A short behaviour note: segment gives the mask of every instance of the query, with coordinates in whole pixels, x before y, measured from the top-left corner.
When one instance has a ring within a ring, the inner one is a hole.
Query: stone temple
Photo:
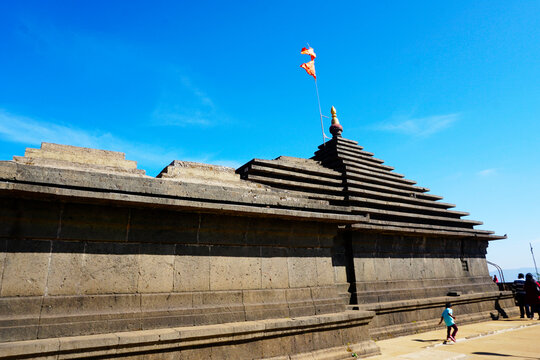
[[[332,139],[319,147],[310,159],[281,156],[273,160],[254,159],[237,169],[175,160],[155,178],[147,176],[133,161],[125,160],[123,153],[45,143],[38,149],[27,149],[24,157],[15,156],[12,161],[0,161],[0,359],[40,358],[159,359],[349,359],[354,351],[360,358],[380,353],[374,340],[436,328],[445,303],[451,301],[460,323],[482,321],[514,310],[511,292],[499,290],[489,276],[485,256],[489,241],[505,238],[474,227],[482,222],[464,219],[467,214],[409,180],[352,140],[341,137],[342,128],[333,112]]]

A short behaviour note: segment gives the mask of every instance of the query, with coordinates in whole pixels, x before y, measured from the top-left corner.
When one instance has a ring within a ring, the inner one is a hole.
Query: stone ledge
[[[330,223],[347,224],[358,222],[362,217],[358,215],[351,215],[328,212],[319,212],[315,209],[290,209],[282,208],[268,206],[253,206],[249,204],[238,204],[206,202],[201,199],[197,200],[188,200],[179,198],[161,197],[154,195],[131,194],[108,192],[98,192],[90,190],[69,189],[27,184],[2,182],[0,186],[0,192],[11,192],[16,191],[28,195],[33,195],[42,199],[47,196],[58,197],[67,197],[90,203],[113,203],[141,206],[150,206],[178,210],[197,211],[207,213],[236,215],[241,216],[246,215],[256,217],[272,217],[286,219],[313,220]]]
[[[359,358],[367,357],[381,354],[380,350],[375,341],[369,340],[353,344],[315,351],[299,354],[257,359],[258,360],[315,360],[313,359],[322,360],[339,360],[352,358],[352,353],[356,353]]]
[[[346,327],[367,325],[376,314],[369,311],[347,311],[341,313],[272,320],[251,321],[192,327],[181,327],[139,331],[123,332],[95,335],[67,337],[61,338],[0,343],[0,359],[16,358],[47,357],[58,359],[109,355],[122,356],[127,356],[131,353],[138,353],[146,351],[161,351],[174,348],[186,348],[215,346],[237,341],[258,341],[264,338],[269,338],[279,336],[287,336],[309,332],[326,331]],[[380,350],[373,342],[367,339],[356,345],[358,352],[368,354],[376,354]],[[311,357],[315,353],[332,353],[341,348],[334,347],[309,353]],[[320,358],[329,359],[345,358],[328,355]],[[303,359],[302,355],[296,355],[290,359]]]
[[[317,319],[327,319],[325,313],[340,314],[345,308],[338,295],[328,289],[295,288],[297,289],[250,290],[191,292],[179,293],[77,295],[20,298],[15,296],[0,298],[0,338],[4,341],[20,341],[68,336],[72,334],[87,335],[112,332],[111,323],[122,324],[126,326],[125,330],[148,330],[165,327],[196,326],[249,320],[256,321],[270,318],[272,322],[279,323],[276,319],[318,315]],[[34,329],[33,335],[18,333],[21,328]],[[290,293],[303,292],[307,297],[294,298]],[[23,301],[29,304],[26,308],[19,304]],[[336,319],[338,315],[329,315],[332,319]]]
[[[378,303],[374,304],[367,304],[359,305],[360,309],[377,312],[377,314],[381,313],[405,310],[427,308],[438,306],[443,306],[450,301],[453,304],[468,303],[478,301],[494,300],[512,298],[513,296],[511,291],[495,291],[493,292],[486,292],[475,294],[465,294],[457,297],[453,296],[438,297],[423,299],[404,300]]]
[[[16,156],[13,157],[14,162],[30,165],[38,165],[44,167],[78,169],[84,171],[92,171],[112,173],[118,172],[144,176],[145,170],[137,170],[137,162],[125,159],[125,153],[120,152],[103,150],[50,143],[42,143],[40,149],[27,148],[24,157]]]
[[[180,182],[170,179],[158,179],[146,177],[137,177],[119,174],[94,173],[69,169],[57,169],[18,164],[13,162],[0,162],[0,179],[4,180],[0,189],[6,191],[18,191],[39,196],[46,194],[74,197],[101,202],[119,201],[127,203],[147,204],[153,206],[177,207],[178,209],[197,210],[218,213],[261,214],[293,219],[298,217],[336,223],[352,223],[361,218],[355,215],[350,215],[350,208],[331,205],[326,201],[310,199],[266,188],[259,184],[252,184],[248,187],[203,184]]]
[[[430,320],[424,320],[411,323],[401,324],[370,329],[370,336],[376,340],[380,340],[400,336],[409,335],[415,333],[419,333],[441,328],[445,324],[439,325],[438,323],[439,319],[432,319]],[[492,312],[490,311],[479,312],[479,313],[463,315],[459,315],[458,325],[492,320]]]

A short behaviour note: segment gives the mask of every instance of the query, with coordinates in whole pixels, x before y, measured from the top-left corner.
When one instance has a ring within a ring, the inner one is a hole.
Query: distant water
[[[523,273],[524,275],[528,273],[530,273],[534,276],[537,281],[538,279],[535,273],[535,268],[524,268],[510,269],[506,269],[502,268],[503,272],[504,278],[506,282],[513,282],[517,277],[519,273]],[[487,267],[489,268],[491,277],[495,276],[496,274],[499,279],[499,271],[495,270],[491,265]],[[539,271],[540,273],[540,269],[539,267]]]

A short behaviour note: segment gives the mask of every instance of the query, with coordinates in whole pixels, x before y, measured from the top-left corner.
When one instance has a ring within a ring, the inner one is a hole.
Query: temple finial
[[[334,106],[332,106],[331,111],[332,117],[330,129],[330,133],[335,137],[341,137],[341,134],[343,130],[343,128],[340,124],[338,119],[337,116],[336,110]]]

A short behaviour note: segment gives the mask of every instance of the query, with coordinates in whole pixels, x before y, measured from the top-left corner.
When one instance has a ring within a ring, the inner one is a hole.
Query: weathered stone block
[[[293,336],[283,336],[281,337],[272,337],[261,340],[262,358],[268,358],[277,356],[285,354],[293,354]]]
[[[7,239],[0,239],[0,293],[1,295],[2,282],[3,274],[4,270],[5,260],[7,253]]]
[[[303,332],[305,333],[300,333],[294,336],[293,339],[293,353],[304,353],[309,352],[314,350],[313,337],[313,333],[311,332]]]
[[[294,246],[309,247],[320,247],[319,234],[319,228],[318,224],[310,222],[302,223],[304,222],[298,222],[293,225],[291,230],[290,241]]]
[[[142,294],[140,302],[141,306],[141,311],[144,313],[149,312],[149,313],[157,311],[173,311],[176,309],[188,309],[192,308],[193,304],[193,294],[188,292],[189,293],[174,293],[152,294]]]
[[[219,304],[220,305],[227,304],[242,305],[243,291],[231,290],[233,291],[219,291],[205,292],[201,293],[202,296],[200,305],[215,305]],[[194,305],[195,303],[195,296],[194,298]]]
[[[246,236],[246,243],[252,245],[277,246],[289,246],[288,242],[291,232],[292,223],[278,219],[260,218],[255,219],[250,219],[248,230]]]
[[[313,334],[313,342],[314,350],[324,349],[331,348],[338,346],[343,345],[342,335],[339,329],[334,330],[330,330],[316,331]]]
[[[61,204],[52,202],[18,199],[13,199],[0,197],[0,237],[21,238],[50,239],[56,238],[58,233]]]
[[[210,266],[211,258],[209,257],[210,249],[208,246],[200,246],[196,245],[192,246],[186,245],[176,245],[176,255],[174,259],[174,291],[203,291],[210,290]]]
[[[200,244],[212,244],[235,245],[241,245],[246,244],[246,233],[248,232],[249,222],[249,218],[241,217],[227,217],[215,215],[205,214],[201,216],[201,221],[199,231],[198,240]]]
[[[184,244],[196,244],[199,224],[200,220],[200,215],[181,212],[158,210],[146,210],[133,209],[131,212],[130,227],[128,239],[134,242],[164,242]]]
[[[65,205],[62,214],[62,225],[58,236],[62,239],[98,241],[110,241],[125,242],[128,235],[128,228],[129,210],[125,208],[101,206],[86,204],[75,204],[69,203]]]
[[[52,241],[52,254],[47,286],[47,294],[52,296],[59,295],[71,295],[80,294],[82,278],[84,270],[83,265],[85,243],[81,242]]]
[[[174,288],[174,284],[175,246],[164,244],[140,244],[139,266],[138,293],[172,292]]]
[[[7,245],[7,252],[5,257],[2,283],[0,296],[31,296],[42,295],[45,293],[49,263],[49,259],[51,255],[51,241],[38,241],[18,239],[9,239]]]
[[[316,261],[317,283],[318,286],[332,285],[335,283],[334,276],[334,270],[332,264],[332,259],[330,249],[320,249],[315,260]]]
[[[290,257],[287,259],[289,275],[289,287],[300,287],[317,286],[316,256],[311,249],[290,249]]]
[[[210,290],[241,289],[260,289],[262,285],[261,260],[260,255],[260,248],[240,247],[212,247],[210,253],[211,257],[210,270]]]
[[[139,250],[139,244],[99,243],[87,243],[84,265],[84,272],[82,278],[81,290],[85,294],[129,293],[133,293],[137,292],[139,264],[138,260]],[[110,275],[114,272],[114,276]]]
[[[239,342],[237,343],[226,344],[221,346],[215,346],[211,348],[211,359],[235,360],[240,359],[251,359],[263,356],[262,355],[262,348],[260,342]]]
[[[315,307],[311,296],[311,292],[309,288],[300,288],[296,289],[286,289],[286,293],[287,301],[289,305],[289,313],[291,318],[296,317],[314,315],[315,313]]]
[[[288,252],[286,248],[274,248],[262,247],[261,252],[261,258],[262,288],[287,288],[289,285],[289,281],[287,259]]]

